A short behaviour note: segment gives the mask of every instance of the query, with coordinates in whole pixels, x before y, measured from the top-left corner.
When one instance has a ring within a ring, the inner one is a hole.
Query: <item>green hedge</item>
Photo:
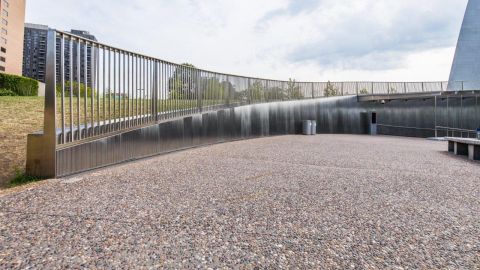
[[[73,85],[68,81],[66,82],[65,83],[65,88],[64,92],[65,96],[70,96],[70,89],[71,89],[70,85],[72,85],[73,90],[72,95],[75,97],[79,96],[78,95],[78,89],[80,85],[80,97],[84,97],[85,96],[85,92],[86,90],[87,97],[91,97],[92,93],[92,91],[91,87],[85,87],[85,84],[76,82],[77,81],[73,81]],[[62,92],[62,88],[61,85],[57,85],[56,89],[57,95],[57,96],[61,96]],[[96,91],[93,91],[94,96],[96,95]]]
[[[13,92],[19,96],[38,96],[38,88],[39,86],[38,81],[20,76],[12,75],[8,74],[0,73],[0,88],[8,89]]]
[[[0,96],[18,96],[17,94],[12,91],[8,89],[2,88],[0,88]]]

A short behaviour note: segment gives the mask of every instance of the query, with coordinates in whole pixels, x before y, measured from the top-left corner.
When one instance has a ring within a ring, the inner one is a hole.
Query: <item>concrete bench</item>
[[[467,156],[472,160],[480,160],[480,140],[476,139],[462,138],[447,137],[446,139],[448,142],[448,151],[451,152],[455,153],[457,155],[462,155]]]

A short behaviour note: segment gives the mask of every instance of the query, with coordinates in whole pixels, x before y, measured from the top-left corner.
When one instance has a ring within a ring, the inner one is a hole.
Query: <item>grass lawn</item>
[[[21,173],[25,171],[27,139],[27,135],[34,132],[43,130],[44,97],[0,97],[0,188],[5,188],[11,180],[15,178],[17,170]],[[183,109],[190,108],[194,108],[198,105],[196,100],[180,100],[176,101],[168,100],[159,101],[158,108],[159,111],[170,111],[175,108]],[[111,100],[111,108],[112,112],[111,119],[122,117],[125,111],[120,111],[118,106],[121,101],[117,101]],[[220,104],[224,101],[216,100],[206,100],[203,105],[209,105]],[[66,125],[69,126],[69,113],[70,107],[66,100]],[[150,100],[143,100],[145,108],[150,106]],[[76,113],[76,98],[72,107],[74,113]],[[84,111],[81,109],[81,121],[84,122]],[[57,120],[59,127],[61,122],[59,114]],[[115,110],[113,110],[113,102],[117,102]],[[84,102],[83,98],[79,100],[82,107]],[[103,111],[103,100],[101,100],[101,106],[100,110]],[[89,110],[90,110],[90,101],[87,102]],[[91,117],[91,110],[86,113]],[[95,116],[98,117],[98,112],[95,110]],[[74,118],[74,126],[78,120]],[[102,114],[99,120],[104,120]],[[56,107],[60,112],[60,106]],[[132,110],[132,115],[136,112]]]
[[[14,178],[16,170],[25,171],[27,134],[43,129],[44,97],[0,97],[0,188],[5,188],[10,180]]]

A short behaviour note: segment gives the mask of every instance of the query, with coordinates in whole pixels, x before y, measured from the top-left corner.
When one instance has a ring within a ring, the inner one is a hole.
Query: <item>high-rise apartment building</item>
[[[45,82],[46,63],[47,45],[47,36],[49,27],[45,25],[32,24],[28,23],[25,26],[24,46],[23,61],[23,76],[35,79],[42,82]]]
[[[49,27],[45,25],[32,24],[28,23],[25,26],[23,69],[23,76],[35,79],[41,82],[45,82],[47,54],[47,38]],[[80,47],[80,70],[77,69],[78,63],[77,59],[78,50],[77,45],[75,42],[72,47],[73,56],[72,54],[73,80],[85,83],[85,63],[86,61],[87,77],[87,84],[91,86],[91,73],[93,64],[92,61],[92,48],[87,46],[85,59],[85,48],[83,44]],[[69,61],[70,47],[68,39],[65,43],[65,79],[70,81],[70,65]],[[86,31],[78,30],[70,30],[72,34],[95,41],[97,40],[95,36]],[[57,39],[56,49],[57,53],[57,58],[60,58],[60,43]],[[78,73],[80,73],[80,78],[76,78]],[[61,74],[57,72],[57,77]]]
[[[22,66],[23,44],[24,33],[25,11],[26,0],[0,0],[0,23],[1,27],[0,42],[0,72],[18,75],[22,75]]]

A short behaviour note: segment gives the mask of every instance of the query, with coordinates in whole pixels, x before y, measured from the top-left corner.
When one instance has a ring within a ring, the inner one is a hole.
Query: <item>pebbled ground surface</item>
[[[162,268],[328,268],[351,269],[357,268],[480,269],[480,164],[446,153],[447,143],[408,138],[341,135],[320,135],[316,136],[287,136],[235,142],[180,152],[59,180],[52,180],[43,185],[0,197],[0,268],[62,269],[67,268],[129,268],[141,269]]]

